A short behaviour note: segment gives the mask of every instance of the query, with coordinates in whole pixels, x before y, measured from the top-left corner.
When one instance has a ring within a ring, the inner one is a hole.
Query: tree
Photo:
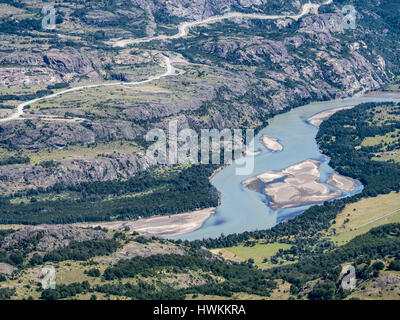
[[[400,262],[399,260],[395,260],[391,262],[390,263],[387,269],[391,271],[400,271]]]
[[[91,269],[84,272],[84,273],[91,277],[100,277],[101,274],[99,269],[95,268],[93,268]]]
[[[312,291],[308,294],[308,298],[311,300],[332,300],[334,297],[336,289],[335,283],[331,281],[323,281],[325,282],[320,282],[316,285],[314,287]]]

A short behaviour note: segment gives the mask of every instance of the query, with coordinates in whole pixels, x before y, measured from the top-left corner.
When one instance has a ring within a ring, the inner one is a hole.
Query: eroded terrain
[[[290,1],[276,5],[255,1],[242,2],[233,0],[201,3],[195,2],[185,5],[178,1],[165,3],[136,1],[116,3],[86,1],[84,5],[65,2],[55,5],[59,15],[55,32],[45,32],[39,28],[41,3],[24,1],[18,4],[10,2],[4,12],[8,24],[1,36],[0,69],[1,114],[4,119],[15,112],[14,108],[22,102],[72,88],[123,82],[117,86],[93,87],[42,100],[25,107],[21,118],[1,124],[0,143],[2,156],[15,159],[6,161],[1,171],[2,190],[10,192],[50,187],[59,183],[72,185],[85,181],[108,181],[132,176],[148,167],[141,155],[146,147],[142,137],[152,128],[165,128],[170,120],[178,120],[179,128],[259,128],[266,124],[268,118],[286,108],[303,104],[309,101],[344,97],[367,90],[380,89],[392,76],[387,70],[391,56],[370,48],[371,44],[363,37],[367,27],[362,24],[352,36],[343,29],[341,8],[321,0],[310,6],[306,1]],[[167,77],[139,86],[129,86],[132,81],[140,82],[163,73],[162,54],[169,54],[176,72]],[[136,39],[129,47],[112,46],[128,39]],[[51,171],[45,167],[51,159],[56,164]],[[229,19],[211,18],[226,15]],[[29,26],[19,25],[16,21],[22,21]],[[114,152],[106,147],[112,143]],[[156,41],[158,36],[163,36],[163,41]],[[229,17],[231,12],[237,12],[236,16]]]

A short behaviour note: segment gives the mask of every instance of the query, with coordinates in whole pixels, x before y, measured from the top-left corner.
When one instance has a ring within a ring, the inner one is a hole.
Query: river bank
[[[336,176],[336,172],[329,166],[329,159],[321,153],[315,139],[319,128],[307,122],[310,118],[318,114],[318,122],[340,110],[353,107],[359,104],[369,102],[400,102],[399,100],[371,97],[356,97],[352,98],[313,103],[294,109],[286,113],[278,115],[271,120],[268,126],[260,131],[254,140],[254,150],[261,150],[259,154],[244,158],[244,162],[254,161],[254,171],[247,176],[236,176],[236,169],[243,165],[236,162],[215,174],[211,181],[220,194],[221,204],[213,215],[205,221],[201,228],[193,232],[172,238],[177,239],[191,240],[207,238],[215,238],[223,234],[239,233],[263,229],[268,229],[283,221],[293,218],[315,204],[303,204],[299,203],[293,207],[272,208],[269,203],[270,199],[268,196],[247,188],[243,185],[243,181],[267,172],[280,172],[292,166],[308,160],[319,162],[320,178],[316,181],[325,188],[332,190],[342,189],[342,192],[338,192],[333,199],[350,196],[359,193],[363,188],[361,184],[355,181],[346,181]],[[283,147],[282,152],[273,152],[266,150],[261,141],[262,136],[274,137]]]
[[[345,110],[351,109],[355,107],[356,106],[351,106],[347,107],[337,108],[335,109],[323,111],[314,115],[307,120],[310,124],[318,128],[319,128],[323,121],[324,121],[330,118],[331,116],[340,111]]]
[[[97,223],[83,223],[76,224],[81,227],[100,227],[111,231],[120,230],[125,230],[134,231],[148,235],[163,238],[177,236],[189,233],[199,229],[208,218],[215,213],[216,208],[209,208],[180,214],[161,216],[154,216],[149,218],[134,220],[109,222]]]

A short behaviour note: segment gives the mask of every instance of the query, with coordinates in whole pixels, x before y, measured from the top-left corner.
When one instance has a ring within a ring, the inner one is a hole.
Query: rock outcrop
[[[0,274],[10,275],[18,269],[9,264],[0,262]]]
[[[129,154],[124,154],[114,153],[106,156],[94,158],[84,158],[64,160],[57,163],[53,166],[47,167],[40,165],[31,166],[27,165],[0,166],[0,188],[1,192],[6,194],[15,192],[19,190],[25,190],[50,187],[56,184],[73,185],[80,182],[91,181],[107,181],[130,177],[141,171],[145,170],[150,167],[144,156]]]
[[[19,67],[10,67],[0,68],[0,86],[9,86],[22,85],[27,86],[46,85],[63,82],[71,82],[77,80],[84,75],[90,81],[97,81],[102,79],[93,68],[92,64],[88,57],[74,48],[64,48],[63,50],[53,49],[40,53],[15,52],[0,56],[0,66],[14,65]]]
[[[57,50],[44,41],[33,42],[33,48],[12,52],[0,50],[0,86],[17,86],[25,89],[35,85],[43,88],[52,83],[83,81],[144,79],[163,72],[161,53],[171,56],[176,74],[148,84],[140,88],[122,85],[113,91],[108,88],[88,90],[89,99],[85,99],[86,91],[70,93],[75,96],[45,101],[45,105],[26,108],[23,121],[11,121],[0,125],[0,146],[11,151],[26,152],[52,151],[78,145],[87,146],[118,141],[136,143],[145,149],[144,134],[154,128],[167,129],[169,121],[177,119],[181,127],[193,129],[255,127],[262,126],[271,115],[286,108],[302,105],[310,101],[342,98],[380,88],[392,79],[391,68],[396,61],[390,54],[384,55],[378,46],[374,47],[369,38],[376,30],[361,24],[361,17],[372,17],[378,22],[380,18],[377,14],[364,10],[358,13],[360,24],[355,32],[343,30],[343,13],[337,4],[322,7],[319,14],[311,13],[298,20],[286,18],[274,20],[236,19],[191,29],[189,35],[184,39],[159,41],[151,50],[140,46],[120,49],[105,46],[113,43],[118,38],[138,38],[162,34],[176,34],[179,22],[199,20],[233,11],[270,14],[298,14],[306,0],[283,1],[251,0],[153,0],[149,1],[141,0],[103,4],[87,0],[84,10],[66,2],[60,6],[64,21],[58,29]],[[117,150],[114,154],[90,156],[69,157],[50,167],[39,165],[12,165],[0,167],[0,189],[7,193],[20,190],[51,186],[57,183],[69,184],[96,180],[105,181],[129,177],[149,167],[143,156]],[[86,28],[96,31],[84,36]],[[16,41],[10,36],[4,36],[8,42]],[[72,26],[77,27],[73,34],[68,33]],[[38,39],[45,38],[44,34],[36,34]],[[66,40],[74,42],[74,46],[67,45]]]
[[[0,249],[4,250],[8,250],[23,243],[25,247],[28,246],[30,251],[48,252],[61,247],[67,246],[70,242],[72,240],[80,242],[91,240],[100,240],[111,239],[111,236],[102,230],[97,230],[90,228],[84,228],[68,225],[63,226],[55,225],[41,225],[39,226],[29,226],[13,233],[2,240],[0,244]]]

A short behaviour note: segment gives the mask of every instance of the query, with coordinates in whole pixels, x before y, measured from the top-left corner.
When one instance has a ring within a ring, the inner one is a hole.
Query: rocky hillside
[[[71,241],[75,241],[80,242],[92,240],[102,240],[111,239],[110,235],[103,231],[89,228],[86,229],[73,226],[40,225],[42,226],[32,226],[21,229],[7,236],[1,241],[0,250],[4,250],[8,251],[23,244],[25,250],[31,251],[48,252],[69,245]]]
[[[138,44],[128,48],[114,48],[110,45],[115,39],[138,38],[164,34],[175,34],[181,21],[195,21],[230,11],[273,14],[298,14],[306,1],[263,0],[169,1],[86,1],[83,5],[70,1],[56,2],[57,17],[55,30],[45,31],[41,29],[41,3],[29,1],[3,1],[5,23],[0,25],[2,45],[0,52],[0,111],[3,116],[11,113],[16,104],[71,86],[91,82],[143,80],[164,71],[161,53],[166,52],[172,57],[176,75],[155,81],[143,88],[115,87],[92,89],[65,95],[33,104],[27,108],[21,120],[2,123],[0,127],[1,162],[7,164],[0,167],[0,187],[6,192],[52,186],[57,183],[72,184],[82,181],[97,180],[106,181],[129,177],[149,166],[140,155],[144,150],[143,135],[150,129],[156,127],[166,128],[170,119],[178,119],[180,127],[205,128],[248,127],[257,128],[265,124],[267,119],[277,112],[311,101],[345,97],[380,88],[394,79],[398,72],[399,59],[395,14],[398,6],[391,7],[389,1],[354,1],[357,12],[357,28],[349,31],[343,28],[342,0],[320,8],[318,15],[311,13],[297,21],[292,19],[265,20],[249,19],[232,19],[210,25],[193,28],[187,38]],[[30,160],[21,162],[10,161],[10,157]],[[49,167],[49,161],[55,161],[56,166]]]

